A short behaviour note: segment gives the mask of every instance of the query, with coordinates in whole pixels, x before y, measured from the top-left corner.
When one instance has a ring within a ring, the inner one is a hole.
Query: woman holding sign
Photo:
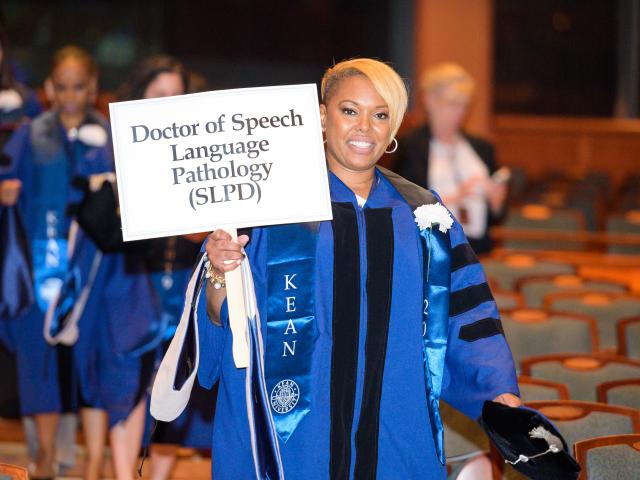
[[[198,374],[202,386],[220,382],[213,438],[213,478],[245,478],[343,479],[352,478],[446,478],[443,432],[438,405],[440,397],[474,419],[479,416],[485,399],[515,406],[520,404],[512,357],[500,327],[498,312],[481,268],[460,226],[450,215],[437,196],[376,165],[384,152],[396,150],[395,136],[408,104],[404,83],[391,67],[372,59],[356,59],[337,64],[326,72],[322,82],[321,122],[326,136],[326,154],[333,211],[333,221],[257,228],[235,241],[222,230],[209,235],[205,248],[210,263],[207,269],[206,301],[197,303],[200,360]],[[247,257],[250,263],[259,313],[257,339],[248,372],[234,366],[223,273],[237,268]]]

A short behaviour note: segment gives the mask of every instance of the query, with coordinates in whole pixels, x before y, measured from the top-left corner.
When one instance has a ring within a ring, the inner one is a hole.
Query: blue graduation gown
[[[160,422],[156,425],[151,442],[158,443],[177,444],[185,447],[205,449],[210,449],[213,424],[213,416],[215,401],[215,392],[202,388],[196,381],[188,405],[178,418],[171,422]],[[200,247],[190,245],[188,241],[179,238],[175,239],[174,261],[169,260],[171,264],[170,271],[159,271],[152,267],[151,277],[157,302],[160,306],[161,314],[164,318],[163,323],[165,325],[163,354],[175,332],[176,326],[178,325],[184,304],[184,296],[191,273],[192,268],[185,268],[181,265],[194,263]],[[162,245],[164,251],[166,239],[156,239],[151,242]],[[155,248],[155,255],[161,257],[165,252]],[[152,420],[148,410],[148,424]],[[166,262],[162,262],[159,266],[167,267]]]
[[[173,335],[184,300],[184,292],[191,269],[177,268],[171,272],[171,289],[162,287],[164,272],[151,272],[146,251],[127,251],[104,254],[88,299],[78,323],[80,335],[73,347],[74,366],[82,405],[106,410],[110,428],[125,420],[136,405],[145,397],[155,370],[155,363],[162,350],[163,341]],[[212,411],[202,405],[210,406],[212,397],[210,392],[200,389],[195,392],[189,409],[165,428],[157,427],[156,431],[163,442],[207,449],[211,435]],[[75,257],[86,276],[98,247],[86,236],[81,233],[78,238]]]
[[[376,478],[418,478],[441,479],[447,477],[445,468],[438,459],[428,412],[422,348],[423,266],[422,248],[412,209],[388,180],[378,172],[365,207],[359,209],[354,195],[338,178],[330,174],[331,199],[335,204],[356,212],[359,272],[360,315],[355,327],[357,362],[332,357],[340,339],[333,330],[343,328],[333,322],[334,276],[348,272],[334,272],[334,232],[331,221],[320,223],[316,249],[315,320],[311,365],[311,408],[286,443],[279,441],[286,478],[331,479],[331,465],[338,463],[343,472],[340,478],[354,478],[358,462]],[[442,398],[472,418],[479,417],[483,402],[505,392],[518,393],[515,371],[510,351],[499,327],[498,313],[481,268],[471,250],[459,224],[455,222],[449,233],[452,250],[451,311]],[[223,306],[222,327],[215,326],[208,318],[203,294],[198,311],[200,353],[199,378],[202,385],[209,386],[219,379],[219,389],[213,436],[212,470],[214,479],[255,477],[245,399],[245,369],[236,369],[232,357],[232,338]],[[388,330],[379,384],[370,380],[377,374],[368,370],[376,359],[371,359],[366,337],[382,335],[381,330],[369,331],[370,320],[380,312],[368,312],[369,297],[386,293],[373,290],[368,273],[380,268],[385,259],[368,259],[369,235],[389,235],[388,231],[367,231],[367,210],[389,209],[392,222],[392,275]],[[267,312],[267,233],[266,229],[253,229],[246,251],[252,267],[259,310]],[[345,398],[352,398],[352,422],[338,426],[332,416],[332,389],[346,388]],[[331,458],[339,454],[331,440],[332,430],[343,429],[343,458]],[[344,375],[344,368],[354,372],[346,377],[347,386],[337,387],[332,381],[336,375]],[[262,318],[262,333],[267,350],[266,321]],[[379,405],[372,410],[370,396],[379,398]],[[371,434],[358,437],[360,427]],[[338,335],[350,334],[344,328]]]
[[[85,307],[78,322],[79,337],[73,348],[74,367],[76,372],[81,403],[85,406],[107,410],[109,428],[128,418],[132,410],[145,395],[153,374],[154,361],[160,345],[160,339],[150,332],[159,322],[159,312],[142,254],[117,252],[103,255],[95,280]],[[77,255],[83,254],[83,267],[86,272],[97,247],[83,234],[77,248]]]
[[[64,275],[66,260],[66,244],[71,218],[65,214],[67,206],[80,200],[82,193],[70,185],[75,176],[86,176],[107,171],[109,167],[109,156],[105,147],[91,147],[79,141],[69,141],[55,112],[51,111],[38,116],[31,124],[20,126],[5,145],[4,152],[11,158],[11,165],[0,173],[0,179],[19,178],[23,183],[18,205],[24,218],[34,266],[34,289],[37,301],[20,317],[7,320],[3,328],[1,340],[11,349],[16,350],[21,410],[24,415],[71,410],[76,406],[71,395],[71,357],[68,349],[48,346],[43,336],[43,320],[53,286]],[[104,119],[96,112],[89,112],[86,120],[104,125]],[[42,271],[51,268],[56,271]],[[47,278],[54,278],[51,284]]]

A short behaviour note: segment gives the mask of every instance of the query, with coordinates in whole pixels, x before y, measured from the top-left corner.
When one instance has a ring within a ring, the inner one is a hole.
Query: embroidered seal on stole
[[[284,379],[276,384],[271,393],[271,405],[274,411],[281,414],[287,413],[293,409],[298,402],[299,396],[299,387],[295,381],[288,379]]]

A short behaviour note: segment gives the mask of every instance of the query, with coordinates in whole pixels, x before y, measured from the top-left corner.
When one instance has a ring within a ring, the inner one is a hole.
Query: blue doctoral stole
[[[436,448],[439,459],[442,464],[446,463],[444,448],[444,430],[439,410],[439,403],[441,392],[448,336],[450,280],[450,244],[447,235],[432,227],[421,230],[420,234],[423,247],[424,277],[423,285],[424,293],[423,320],[423,344],[425,381],[427,390],[428,409]]]
[[[53,112],[38,117],[31,125],[29,139],[32,146],[33,158],[32,174],[33,184],[33,193],[38,197],[30,202],[31,206],[28,213],[32,217],[26,221],[32,224],[32,240],[34,291],[37,304],[42,312],[46,312],[49,305],[56,297],[61,287],[67,271],[68,260],[67,251],[67,240],[69,221],[66,215],[70,186],[76,167],[76,145],[68,144],[63,127]]]
[[[316,245],[319,225],[314,223],[269,227],[268,232],[267,282],[268,296],[267,321],[267,346],[265,354],[265,377],[269,404],[278,436],[285,444],[304,417],[309,413],[311,401],[310,383],[312,354],[314,342]]]
[[[451,263],[451,250],[449,236],[436,229],[430,228],[419,231],[423,248],[424,275],[423,286],[424,293],[423,318],[423,359],[428,408],[434,441],[439,460],[444,465],[446,461],[444,449],[444,430],[439,408],[448,336]],[[376,167],[385,176],[413,209],[425,204],[435,204],[439,200],[430,192],[383,168]]]

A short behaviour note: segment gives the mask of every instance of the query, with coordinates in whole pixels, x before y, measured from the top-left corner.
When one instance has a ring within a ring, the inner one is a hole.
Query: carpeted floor
[[[7,463],[28,467],[29,460],[21,424],[18,420],[0,419],[0,463]],[[179,449],[178,458],[171,479],[180,480],[205,480],[210,478],[211,473],[211,459],[200,455],[197,451],[190,449]],[[61,480],[74,480],[82,478],[84,451],[82,445],[77,445],[76,464],[72,469],[61,473],[56,479]],[[107,449],[103,471],[103,479],[114,479],[110,461],[109,449]],[[150,477],[151,461],[147,458],[144,463],[142,479]]]

